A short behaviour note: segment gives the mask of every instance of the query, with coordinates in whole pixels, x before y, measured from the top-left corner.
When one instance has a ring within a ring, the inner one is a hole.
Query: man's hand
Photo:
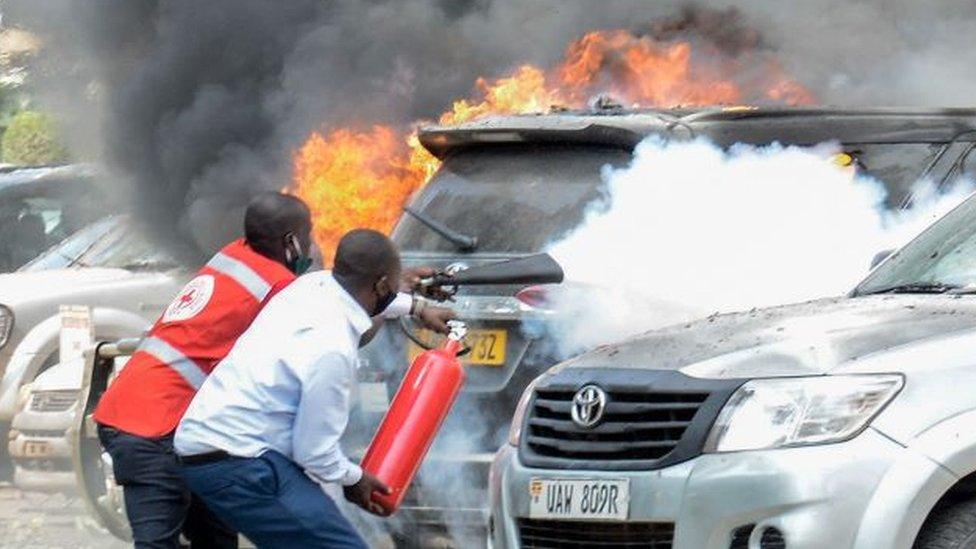
[[[420,283],[422,279],[431,277],[437,272],[433,267],[421,266],[403,269],[401,277],[400,291],[408,293],[415,293],[428,298],[443,302],[451,299],[452,294],[439,287],[430,286],[428,287],[422,287]]]
[[[403,268],[401,276],[401,284],[400,291],[409,293],[420,290],[420,281],[424,278],[432,277],[436,272],[435,268],[424,266],[417,267]]]
[[[370,513],[380,516],[386,516],[386,511],[380,506],[372,501],[372,496],[373,492],[378,492],[386,496],[391,493],[390,488],[372,474],[364,470],[361,479],[356,484],[343,487],[345,498]]]
[[[457,314],[452,310],[447,308],[427,306],[418,313],[418,318],[425,327],[429,329],[442,334],[447,334],[450,330],[446,322],[455,318]]]

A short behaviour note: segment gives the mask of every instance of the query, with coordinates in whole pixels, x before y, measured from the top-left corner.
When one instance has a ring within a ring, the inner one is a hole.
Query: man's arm
[[[408,315],[415,317],[427,328],[439,333],[445,334],[449,332],[447,321],[457,317],[451,309],[432,305],[429,301],[422,297],[401,292],[387,308],[378,317],[374,317],[374,326],[363,337],[359,345],[364,346],[374,337],[381,324],[376,324],[376,319],[394,319]]]
[[[294,459],[311,475],[325,482],[338,482],[345,486],[355,485],[362,476],[361,468],[347,459],[339,445],[339,440],[347,426],[355,366],[349,358],[338,352],[331,352],[320,357],[314,364],[308,365],[304,372],[298,372],[301,377],[302,390],[294,421],[292,439]]]

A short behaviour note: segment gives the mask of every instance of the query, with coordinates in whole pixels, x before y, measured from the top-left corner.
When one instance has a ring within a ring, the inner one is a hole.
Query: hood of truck
[[[60,295],[71,295],[84,291],[105,288],[110,290],[122,283],[129,283],[137,281],[145,281],[149,283],[167,278],[167,274],[154,272],[133,272],[121,269],[91,268],[72,268],[37,271],[16,272],[0,275],[0,303],[15,309],[20,305],[32,301],[47,300]]]
[[[646,333],[617,344],[603,346],[566,363],[563,367],[677,370],[694,377],[722,379],[733,378],[778,377],[823,374],[878,353],[976,330],[976,296],[916,295],[880,295],[850,298],[840,297],[738,313],[718,315]]]

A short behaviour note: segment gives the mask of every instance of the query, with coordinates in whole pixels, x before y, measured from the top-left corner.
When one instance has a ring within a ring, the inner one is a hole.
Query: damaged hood
[[[134,272],[121,269],[99,268],[71,268],[39,271],[23,271],[0,275],[0,303],[12,308],[41,299],[45,300],[57,295],[72,295],[84,290],[96,290],[100,288],[110,290],[125,282],[140,280],[150,280],[167,276],[165,274],[154,272]]]
[[[719,315],[646,333],[617,344],[604,346],[566,363],[565,367],[678,370],[687,375],[703,378],[750,378],[822,374],[854,361],[914,343],[958,336],[963,332],[976,332],[976,296],[969,296],[925,295],[882,295],[850,298],[839,297],[746,312]]]

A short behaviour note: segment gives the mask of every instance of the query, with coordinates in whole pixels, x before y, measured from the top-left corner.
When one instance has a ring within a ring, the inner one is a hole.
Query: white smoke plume
[[[710,314],[795,302],[848,292],[866,273],[875,253],[900,245],[963,198],[972,186],[960,181],[943,193],[924,181],[917,186],[914,204],[909,209],[893,212],[884,208],[885,187],[879,182],[835,165],[829,158],[840,149],[828,144],[812,148],[739,145],[725,151],[703,140],[685,143],[666,143],[652,137],[638,147],[630,167],[605,170],[606,198],[593,206],[582,226],[549,249],[566,270],[569,290],[556,292],[554,302],[560,313],[552,331],[562,356],[648,330]]]

